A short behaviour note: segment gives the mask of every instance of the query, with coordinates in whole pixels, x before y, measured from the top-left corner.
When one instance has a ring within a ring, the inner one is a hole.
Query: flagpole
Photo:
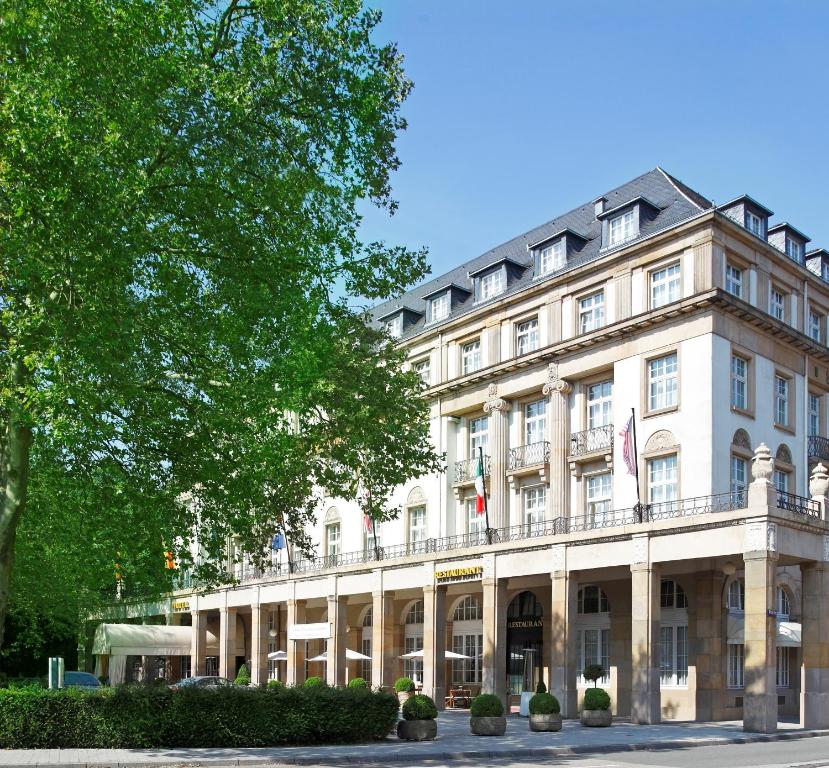
[[[643,510],[641,502],[639,471],[639,458],[636,433],[635,408],[631,407],[631,418],[634,456],[635,474],[637,497],[637,511],[638,521],[642,523],[643,514]]]
[[[478,446],[479,454],[479,459],[481,468],[482,476],[483,495],[485,516],[486,533],[487,543],[490,544],[492,543],[491,531],[489,522],[488,509],[488,503],[486,487],[486,477],[482,446]]]

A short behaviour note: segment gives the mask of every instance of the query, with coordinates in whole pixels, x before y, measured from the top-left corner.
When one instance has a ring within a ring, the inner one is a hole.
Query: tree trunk
[[[11,403],[5,428],[3,457],[4,463],[2,470],[5,482],[2,499],[0,499],[0,650],[3,646],[4,630],[9,598],[16,532],[26,504],[32,431],[31,426],[26,423],[18,390],[15,400]],[[24,383],[27,372],[22,361],[15,361],[12,365],[12,377],[17,389],[21,388]]]

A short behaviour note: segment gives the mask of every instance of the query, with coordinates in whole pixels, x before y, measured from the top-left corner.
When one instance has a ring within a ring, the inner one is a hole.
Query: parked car
[[[234,683],[224,677],[216,676],[196,676],[194,677],[184,678],[169,686],[173,690],[184,688],[194,687],[201,688],[216,688],[233,687]]]
[[[97,689],[101,687],[101,683],[92,673],[79,671],[64,671],[63,684],[64,688]]]

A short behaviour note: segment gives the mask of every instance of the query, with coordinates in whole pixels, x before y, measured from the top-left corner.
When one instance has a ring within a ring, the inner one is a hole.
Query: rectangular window
[[[427,537],[426,522],[426,507],[421,505],[409,509],[408,542],[410,546],[416,549],[425,542]]]
[[[744,645],[740,644],[728,644],[728,677],[727,684],[729,688],[744,688]]]
[[[452,661],[452,683],[459,685],[473,685],[482,683],[482,663],[483,635],[470,633],[453,635],[452,642],[452,649],[455,653],[470,657],[466,659],[457,659]]]
[[[789,392],[790,380],[782,376],[775,375],[775,389],[774,412],[775,421],[778,425],[785,426],[789,426]]]
[[[334,523],[326,526],[326,555],[329,557],[336,557],[340,552],[340,523]]]
[[[613,384],[612,380],[608,380],[587,386],[587,413],[588,429],[594,429],[600,427],[606,426],[612,423],[612,388]]]
[[[747,230],[762,238],[762,221],[760,217],[750,211],[746,211],[745,216],[745,225]]]
[[[403,672],[404,676],[409,677],[417,683],[421,683],[423,679],[423,656],[409,658],[404,658]],[[404,647],[406,655],[413,652],[423,650],[423,635],[414,635],[404,637]]]
[[[565,265],[565,244],[563,238],[554,243],[542,249],[540,255],[539,262],[540,274],[546,274],[559,269]]]
[[[486,515],[483,513],[478,513],[476,507],[477,503],[477,499],[473,496],[466,499],[466,503],[467,531],[471,544],[480,544],[485,543]]]
[[[207,656],[205,659],[205,676],[218,676],[219,672],[219,656]]]
[[[804,260],[804,245],[801,243],[786,237],[786,252],[787,256],[798,263],[803,264]]]
[[[615,245],[630,239],[635,236],[634,219],[634,211],[630,210],[622,214],[611,219],[609,223],[609,245]]]
[[[789,671],[790,666],[789,659],[789,647],[777,647],[776,680],[776,686],[779,688],[789,688],[790,684]]]
[[[668,456],[652,459],[648,463],[648,480],[649,504],[659,504],[674,501],[678,498],[678,470],[677,455],[673,454]]]
[[[783,321],[785,318],[785,294],[774,288],[770,289],[770,300],[769,311],[772,316],[779,320]]]
[[[483,448],[485,454],[488,444],[488,416],[473,418],[469,419],[469,458],[478,458],[478,449]]]
[[[604,291],[599,291],[579,300],[579,328],[581,333],[589,332],[603,327],[605,323],[604,298]]]
[[[499,269],[483,276],[479,280],[479,300],[485,300],[501,294],[505,289],[505,276],[504,269]]]
[[[650,274],[651,294],[651,308],[654,309],[675,301],[680,298],[680,263],[677,262],[661,269],[655,270]]]
[[[597,681],[600,686],[607,685],[609,681],[610,664],[609,659],[609,643],[610,629],[581,629],[576,631],[577,657],[577,684],[582,685],[587,684],[582,674],[585,667],[592,664],[600,664],[605,671],[605,675]]]
[[[450,294],[448,292],[436,296],[431,299],[430,306],[430,321],[433,322],[444,319],[449,316],[450,306]]]
[[[731,362],[731,407],[741,410],[748,410],[748,361],[741,357],[736,355],[732,355]]]
[[[744,503],[747,486],[747,463],[745,459],[737,456],[732,456],[730,470],[730,490],[733,498],[739,503]]]
[[[789,473],[779,469],[775,469],[773,473],[773,482],[776,490],[782,493],[789,493]]]
[[[818,342],[821,342],[822,336],[823,317],[815,311],[810,310],[809,315],[809,322],[808,331],[810,338]]]
[[[430,361],[428,358],[415,362],[412,367],[414,372],[418,374],[425,385],[430,385],[431,381],[431,376]]]
[[[587,518],[586,523],[588,528],[601,527],[608,521],[608,517],[611,511],[612,487],[612,473],[603,473],[588,477],[586,483],[587,508],[586,513]]]
[[[726,291],[736,297],[743,298],[743,270],[727,263],[726,270],[726,276],[725,285]]]
[[[542,532],[544,526],[546,494],[545,487],[540,487],[524,489],[524,507],[523,524],[526,535],[538,534]]]
[[[516,351],[517,355],[523,355],[536,350],[539,346],[538,323],[537,317],[518,324],[516,327]]]
[[[524,409],[525,427],[524,444],[529,445],[541,442],[545,440],[546,426],[546,399],[542,399],[525,405]]]
[[[386,322],[386,330],[389,335],[394,338],[399,338],[402,336],[403,326],[403,318],[402,314],[399,314]]]
[[[673,353],[669,355],[648,361],[648,411],[655,411],[670,407],[676,406],[678,390],[677,384],[678,364],[677,354]]]
[[[364,524],[362,527],[363,535],[363,553],[367,555],[375,553],[375,544],[378,549],[382,546],[382,542],[381,523],[374,521],[371,529],[367,530]]]
[[[480,339],[475,341],[462,345],[462,366],[463,374],[466,375],[475,372],[481,368],[481,358]]]
[[[370,637],[364,637],[361,641],[361,653],[370,658],[362,660],[361,665],[361,674],[364,680],[370,685],[372,680],[371,673],[372,669],[371,652],[371,648],[372,642]]]
[[[821,400],[820,396],[810,392],[809,397],[808,424],[808,432],[809,436],[815,436],[820,435],[820,406]]]

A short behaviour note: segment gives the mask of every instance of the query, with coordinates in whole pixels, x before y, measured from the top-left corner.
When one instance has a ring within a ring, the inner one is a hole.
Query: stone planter
[[[580,717],[581,726],[592,727],[607,727],[612,725],[612,715],[610,709],[606,710],[582,710]]]
[[[506,719],[504,716],[496,717],[478,717],[472,716],[470,719],[470,730],[472,734],[482,736],[503,736],[506,730]]]
[[[561,730],[562,726],[562,719],[560,714],[556,713],[548,714],[529,714],[529,727],[531,731],[539,732],[543,731],[550,732],[556,732]]]
[[[436,737],[437,731],[437,724],[435,720],[402,720],[397,723],[397,734],[400,739],[404,740],[415,741],[432,740]]]
[[[409,699],[415,695],[415,691],[402,691],[397,693],[398,698],[400,707]]]

